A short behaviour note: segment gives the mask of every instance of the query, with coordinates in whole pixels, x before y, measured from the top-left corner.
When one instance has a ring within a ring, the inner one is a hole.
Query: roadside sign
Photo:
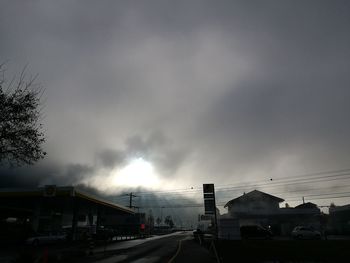
[[[210,214],[214,214],[215,212],[215,204],[214,199],[204,199],[204,203],[205,213],[206,215]]]
[[[203,191],[204,201],[205,215],[213,215],[216,213],[215,194],[214,188],[214,184],[203,184]]]
[[[209,193],[214,193],[214,184],[203,184],[203,192],[204,194]]]
[[[203,193],[204,201],[205,215],[213,215],[214,217],[214,221],[216,238],[218,237],[218,233],[217,216],[216,210],[215,193],[214,184],[203,184]]]

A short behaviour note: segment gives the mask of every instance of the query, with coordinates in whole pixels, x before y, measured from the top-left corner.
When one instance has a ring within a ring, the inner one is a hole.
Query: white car
[[[45,244],[61,242],[65,241],[67,236],[66,235],[65,233],[46,233],[44,234],[40,234],[31,237],[26,240],[26,244],[30,245],[34,245]]]
[[[294,228],[291,234],[293,238],[300,239],[320,239],[321,237],[321,235],[319,231],[317,231],[310,227],[300,226],[298,226]]]

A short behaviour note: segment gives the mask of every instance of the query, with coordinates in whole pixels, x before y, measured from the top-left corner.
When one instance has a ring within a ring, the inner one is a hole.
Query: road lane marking
[[[175,254],[168,262],[168,263],[172,263],[174,260],[178,255],[181,249],[182,241],[186,240],[187,239],[189,238],[187,237],[181,240],[179,240],[178,248]]]

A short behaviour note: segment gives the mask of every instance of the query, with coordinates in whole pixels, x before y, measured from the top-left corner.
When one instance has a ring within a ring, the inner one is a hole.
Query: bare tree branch
[[[12,166],[26,164],[31,164],[43,158],[46,154],[42,149],[42,145],[45,141],[44,133],[42,131],[42,106],[41,100],[44,91],[42,87],[35,82],[38,75],[32,76],[28,78],[26,72],[27,66],[24,67],[19,76],[16,84],[14,84],[16,80],[16,76],[13,77],[9,83],[6,82],[4,64],[0,64],[0,153],[0,164],[8,164]],[[6,88],[4,92],[4,85]]]

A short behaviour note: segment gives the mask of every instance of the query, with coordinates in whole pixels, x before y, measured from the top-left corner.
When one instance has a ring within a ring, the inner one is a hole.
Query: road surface
[[[106,258],[93,261],[96,263],[116,263],[121,262],[146,263],[167,262],[171,263],[184,262],[215,262],[211,254],[205,249],[201,247],[193,241],[192,233],[186,232],[179,232],[168,235],[142,240],[136,240],[128,241],[118,244],[112,245],[106,248],[106,253],[110,254]],[[98,248],[94,252],[99,254],[103,253],[102,248]]]
[[[0,252],[0,263],[23,262],[51,262],[56,263],[60,262],[75,263],[116,263],[120,262],[149,263],[161,262],[170,263],[188,262],[195,263],[211,263],[216,261],[212,253],[194,241],[192,232],[179,232],[171,234],[142,239],[131,240],[109,243],[104,246],[99,245],[91,250],[86,242],[73,245],[63,244],[58,245],[27,246],[23,246],[8,248],[3,248]]]

